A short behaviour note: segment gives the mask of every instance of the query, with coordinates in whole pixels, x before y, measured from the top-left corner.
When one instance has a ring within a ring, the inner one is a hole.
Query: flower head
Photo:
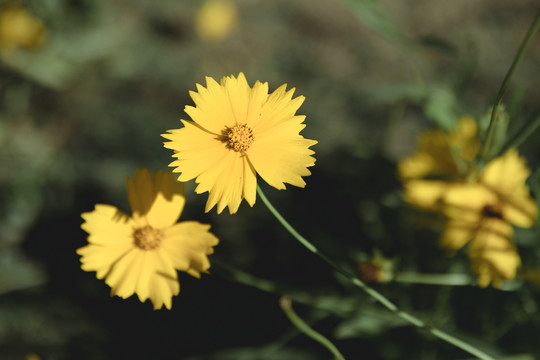
[[[212,78],[206,77],[207,88],[197,84],[197,92],[189,92],[196,106],[186,106],[185,111],[191,117],[192,121],[181,120],[184,126],[179,129],[170,130],[162,136],[171,141],[165,143],[165,147],[174,150],[175,161],[168,165],[176,168],[172,171],[180,174],[179,181],[188,181],[195,178],[198,193],[209,192],[206,211],[216,206],[219,214],[227,205],[230,213],[236,213],[243,198],[252,206],[256,199],[256,177],[258,173],[268,184],[278,189],[285,189],[285,183],[304,188],[305,183],[302,177],[310,175],[309,167],[314,165],[313,151],[308,148],[318,142],[306,139],[298,133],[304,128],[304,116],[294,115],[305,99],[302,95],[292,99],[294,89],[286,91],[286,85],[281,86],[271,94],[268,93],[268,84],[256,82],[252,89],[241,72],[237,78],[233,76],[224,77],[219,84]]]
[[[196,14],[195,25],[195,29],[199,37],[203,40],[209,42],[214,42],[222,40],[226,37],[233,31],[237,24],[238,19],[238,15],[236,7],[232,2],[225,0],[206,0]]]
[[[184,271],[193,276],[199,278],[201,272],[207,272],[210,266],[207,255],[213,253],[213,246],[218,245],[218,239],[208,231],[211,226],[192,221],[176,223],[183,209],[185,201],[183,184],[176,181],[171,173],[157,171],[153,177],[148,169],[137,169],[134,180],[126,179],[130,207],[132,211],[131,218],[112,205],[97,204],[92,212],[83,213],[82,217],[85,221],[80,227],[88,233],[88,245],[78,249],[77,253],[81,255],[82,269],[86,271],[96,271],[99,279],[105,278],[105,282],[111,287],[111,294],[126,298],[136,293],[141,303],[150,298],[155,310],[164,306],[170,310],[172,303],[172,296],[177,295],[180,289],[176,270]]]
[[[26,47],[32,49],[38,48],[43,42],[46,32],[44,25],[38,19],[31,15],[20,5],[3,7],[0,11],[0,51],[8,54],[16,50],[20,47]]]
[[[468,250],[472,268],[479,275],[479,286],[487,286],[492,280],[495,286],[500,286],[503,279],[513,279],[521,262],[513,241],[513,230],[512,225],[528,228],[534,224],[537,214],[536,204],[529,194],[529,190],[525,182],[529,174],[524,159],[520,157],[515,149],[511,149],[502,156],[494,159],[488,163],[479,175],[476,182],[459,184],[455,185],[446,191],[443,196],[444,212],[448,219],[444,232],[441,238],[441,245],[453,253],[471,240]]]
[[[399,175],[404,179],[419,178],[430,175],[447,176],[458,175],[464,166],[474,159],[478,150],[480,144],[476,136],[477,130],[477,125],[473,118],[469,117],[462,117],[459,121],[457,129],[448,134],[438,129],[425,132],[419,138],[417,152],[401,161],[398,166]]]

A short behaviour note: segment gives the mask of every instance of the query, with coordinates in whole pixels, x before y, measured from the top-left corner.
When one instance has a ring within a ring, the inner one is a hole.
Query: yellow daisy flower
[[[417,152],[401,161],[398,165],[398,170],[399,174],[403,179],[420,178],[430,175],[459,175],[461,166],[473,160],[477,153],[479,148],[479,142],[477,138],[477,126],[475,120],[470,117],[462,117],[459,121],[458,126],[456,130],[448,134],[440,130],[432,130],[424,132],[419,139]]]
[[[0,52],[9,54],[21,47],[25,47],[35,49],[39,47],[43,42],[46,34],[46,30],[42,22],[30,14],[20,5],[15,5],[2,8],[0,11]]]
[[[198,11],[195,18],[195,29],[199,37],[206,42],[217,42],[227,37],[235,28],[238,22],[238,12],[234,3],[226,0],[206,0]]]
[[[183,184],[176,181],[171,173],[157,171],[153,177],[148,169],[137,169],[134,180],[126,179],[129,203],[132,213],[131,218],[112,205],[97,204],[92,212],[83,213],[82,217],[85,221],[80,227],[88,233],[88,245],[78,249],[77,253],[81,255],[82,269],[86,271],[96,271],[99,279],[105,278],[105,282],[111,287],[111,294],[126,298],[136,293],[141,302],[150,299],[155,309],[166,308],[171,309],[173,296],[179,294],[180,288],[176,270],[184,271],[197,278],[209,269],[210,265],[207,255],[213,253],[213,246],[218,245],[218,239],[208,231],[211,226],[192,221],[176,223],[184,207],[185,201]]]
[[[530,172],[525,164],[525,160],[517,154],[517,150],[511,149],[502,156],[494,159],[488,163],[479,175],[476,183],[466,183],[455,185],[447,190],[443,195],[444,213],[448,218],[444,233],[441,238],[441,245],[453,253],[470,241],[469,254],[473,271],[479,275],[479,285],[485,287],[491,282],[498,287],[504,279],[513,279],[521,262],[513,241],[513,225],[527,228],[533,225],[537,216],[537,208],[535,202],[530,196],[529,189],[525,182]]]
[[[440,211],[440,201],[445,192],[455,184],[461,182],[463,176],[472,166],[472,162],[478,151],[480,144],[476,136],[477,132],[477,125],[472,117],[461,117],[457,129],[448,134],[440,130],[431,130],[423,133],[419,140],[417,152],[401,161],[398,165],[398,171],[404,186],[404,200],[413,206],[425,210]],[[450,178],[446,180],[439,180],[423,179],[427,176],[441,176]]]
[[[305,183],[302,177],[312,174],[307,168],[314,165],[313,151],[308,148],[318,142],[306,139],[298,133],[305,127],[304,116],[294,115],[305,99],[302,95],[292,99],[295,88],[286,91],[286,83],[269,95],[267,83],[256,82],[252,89],[248,84],[243,73],[239,73],[238,79],[233,76],[224,77],[219,84],[212,78],[206,77],[207,88],[197,84],[197,92],[189,92],[196,106],[186,106],[185,111],[193,121],[181,120],[184,128],[170,130],[162,136],[171,141],[163,143],[166,148],[174,150],[173,157],[178,158],[169,165],[176,168],[172,171],[180,173],[179,180],[183,182],[194,179],[198,185],[195,191],[201,193],[208,191],[209,195],[205,211],[209,212],[215,205],[219,214],[227,205],[230,213],[236,213],[243,198],[253,207],[256,199],[256,175],[258,174],[269,184],[278,189],[285,189],[285,183],[304,188]]]

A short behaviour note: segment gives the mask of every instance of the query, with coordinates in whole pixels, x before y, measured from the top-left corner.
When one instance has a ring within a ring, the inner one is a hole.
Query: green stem
[[[469,344],[459,339],[436,328],[427,325],[419,319],[401,310],[393,303],[381,294],[364,283],[355,275],[340,267],[331,259],[319,250],[305,238],[298,233],[281,215],[268,200],[261,188],[257,184],[257,193],[266,206],[281,224],[304,246],[313,253],[317,255],[331,266],[334,270],[343,275],[355,285],[363,290],[369,295],[379,302],[389,310],[394,312],[398,316],[417,327],[425,329],[435,336],[475,356],[480,359],[487,360],[494,360],[494,358]]]
[[[412,273],[397,273],[393,280],[394,282],[415,284],[434,285],[459,286],[468,286],[473,284],[469,275],[465,274],[434,274]]]
[[[491,114],[490,122],[488,128],[481,154],[480,160],[484,161],[488,160],[487,157],[491,149],[494,135],[495,121],[495,117],[503,96],[516,69],[527,49],[532,39],[540,25],[540,9],[536,15],[534,21],[528,31],[518,51],[514,60],[505,76],[497,95],[495,101]]]
[[[504,154],[508,149],[517,147],[527,139],[540,125],[540,113],[537,112],[532,118],[532,120],[530,120],[509,140],[508,140],[498,153],[497,156]]]
[[[293,324],[301,331],[328,349],[334,356],[335,360],[346,360],[343,356],[331,341],[318,332],[313,329],[304,321],[296,314],[292,307],[292,302],[290,296],[282,296],[280,299],[280,306],[286,315]]]

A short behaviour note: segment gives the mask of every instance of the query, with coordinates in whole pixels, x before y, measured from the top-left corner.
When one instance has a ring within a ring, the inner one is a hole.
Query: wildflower
[[[292,99],[294,88],[286,92],[286,85],[282,85],[272,93],[268,95],[268,84],[256,82],[253,88],[249,86],[243,73],[239,73],[238,79],[232,76],[222,78],[220,85],[212,78],[206,77],[207,88],[197,84],[198,92],[189,92],[196,106],[186,106],[185,111],[193,121],[182,120],[183,128],[171,130],[161,136],[171,141],[165,143],[165,147],[174,150],[175,161],[168,165],[176,168],[172,171],[181,173],[178,179],[184,182],[195,178],[198,185],[195,191],[199,193],[209,192],[206,208],[207,212],[217,205],[218,214],[228,205],[230,214],[236,213],[243,198],[252,206],[256,199],[256,177],[258,173],[268,184],[278,189],[285,189],[285,183],[304,188],[305,183],[302,177],[312,174],[307,168],[314,165],[313,151],[308,148],[318,142],[306,139],[298,133],[305,127],[303,123],[305,116],[294,115],[305,99],[302,95]]]
[[[216,42],[221,40],[228,36],[233,31],[237,24],[238,18],[237,10],[235,6],[232,2],[225,0],[206,0],[197,13],[195,23],[195,29],[199,37],[203,40],[209,42]]]
[[[531,227],[534,223],[537,215],[537,207],[530,195],[528,187],[525,182],[530,172],[525,164],[525,160],[517,154],[517,150],[511,149],[502,156],[494,159],[485,166],[474,183],[455,184],[443,194],[444,212],[448,219],[441,241],[442,246],[452,252],[461,248],[470,241],[468,253],[473,271],[478,274],[479,285],[485,287],[491,282],[498,288],[504,279],[513,279],[521,262],[513,241],[513,225],[525,228]]]
[[[462,168],[467,166],[474,159],[479,148],[479,142],[476,136],[477,128],[476,123],[472,117],[462,117],[459,121],[458,126],[456,130],[448,134],[438,129],[425,132],[419,139],[417,152],[411,156],[405,159],[398,164],[398,169],[400,176],[404,179],[408,179],[421,178],[429,175],[440,176],[451,176],[461,174]]]
[[[402,179],[405,191],[404,200],[413,206],[426,210],[439,211],[441,196],[457,181],[461,181],[463,176],[472,167],[471,163],[478,151],[479,143],[476,137],[477,126],[475,120],[469,117],[461,117],[456,130],[447,134],[440,130],[432,130],[422,134],[419,140],[418,152],[398,163],[398,171]],[[441,177],[447,177],[447,180],[431,179],[424,179],[428,176]]]
[[[36,49],[43,43],[46,33],[46,29],[40,20],[31,15],[21,6],[10,6],[0,9],[0,50],[2,53],[9,54],[21,47],[26,47],[32,49]]]
[[[172,303],[172,296],[177,295],[180,290],[177,274],[178,269],[198,278],[209,269],[210,265],[207,255],[213,253],[213,246],[218,245],[218,239],[208,231],[211,226],[192,221],[176,223],[185,205],[184,185],[176,181],[171,173],[157,171],[153,177],[148,169],[138,169],[133,180],[126,178],[129,202],[132,213],[131,218],[112,205],[97,204],[92,212],[83,213],[82,217],[85,221],[80,227],[88,233],[88,245],[78,249],[77,253],[81,255],[82,269],[86,271],[96,271],[99,279],[105,278],[105,282],[111,287],[111,294],[126,298],[136,293],[141,303],[150,298],[155,310],[164,306],[170,310]]]

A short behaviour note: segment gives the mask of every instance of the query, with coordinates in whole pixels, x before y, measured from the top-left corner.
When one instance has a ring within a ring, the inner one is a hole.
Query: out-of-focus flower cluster
[[[41,21],[29,13],[21,5],[11,5],[0,8],[0,54],[5,55],[9,55],[20,48],[26,48],[34,50],[39,48],[42,44],[46,36],[46,29]]]
[[[478,284],[484,288],[491,283],[496,287],[500,287],[503,280],[513,280],[521,264],[521,260],[513,240],[513,226],[528,228],[534,224],[537,214],[537,208],[526,183],[530,171],[516,149],[510,149],[502,155],[491,160],[482,168],[475,161],[482,144],[478,139],[476,122],[471,118],[465,117],[460,119],[456,129],[448,133],[438,130],[428,131],[421,135],[416,153],[400,162],[398,170],[404,186],[404,199],[411,205],[422,210],[436,212],[444,216],[444,229],[439,243],[451,255],[468,244],[467,250],[472,271],[478,276]]]

